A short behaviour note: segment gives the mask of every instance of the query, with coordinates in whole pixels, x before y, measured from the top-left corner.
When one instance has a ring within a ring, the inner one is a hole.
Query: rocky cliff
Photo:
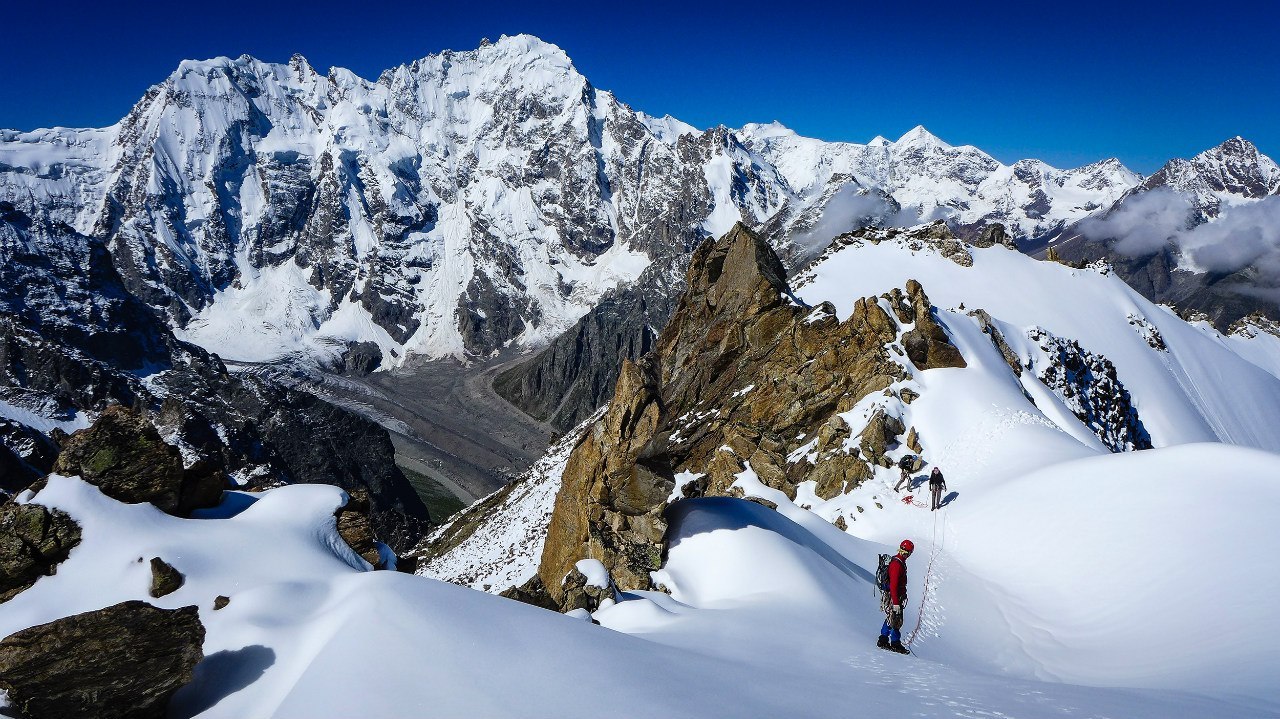
[[[829,497],[853,487],[871,476],[870,464],[887,464],[886,449],[907,440],[896,407],[911,399],[905,362],[919,369],[964,365],[964,359],[947,338],[922,287],[914,282],[881,298],[861,298],[851,316],[842,323],[829,303],[810,308],[795,300],[786,282],[783,265],[766,241],[740,224],[722,238],[703,243],[692,255],[686,279],[687,289],[653,350],[637,362],[624,362],[608,412],[586,432],[567,460],[539,568],[540,579],[555,600],[563,600],[562,580],[584,557],[602,561],[620,589],[650,588],[650,573],[662,564],[666,504],[678,497],[743,494],[737,481],[747,475],[794,498],[799,483],[816,480],[818,494]]]

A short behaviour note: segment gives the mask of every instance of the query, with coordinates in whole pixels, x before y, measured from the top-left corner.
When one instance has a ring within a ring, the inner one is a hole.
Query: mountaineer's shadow
[[[276,660],[275,652],[267,646],[251,645],[235,650],[223,650],[207,656],[195,667],[193,680],[178,691],[171,700],[169,716],[181,719],[187,719],[210,709],[223,699],[248,686],[261,677]]]

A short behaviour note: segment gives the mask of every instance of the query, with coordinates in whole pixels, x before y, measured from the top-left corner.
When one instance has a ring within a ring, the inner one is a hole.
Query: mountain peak
[[[748,123],[742,127],[741,133],[748,136],[763,139],[779,137],[790,137],[797,136],[797,133],[777,120],[774,120],[768,123]]]
[[[1196,155],[1195,160],[1226,157],[1247,158],[1251,159],[1259,157],[1261,154],[1256,146],[1249,140],[1238,135],[1224,141],[1215,147],[1206,150]]]
[[[907,147],[931,147],[950,148],[951,146],[930,132],[922,125],[917,125],[899,138],[895,145]]]

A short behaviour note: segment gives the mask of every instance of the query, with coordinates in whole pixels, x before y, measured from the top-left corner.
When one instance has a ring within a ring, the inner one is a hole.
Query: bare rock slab
[[[32,719],[75,717],[96,717],[100,719],[162,719],[171,696],[181,687],[191,681],[196,664],[203,658],[202,648],[205,632],[194,605],[167,611],[140,601],[131,601],[24,629],[0,641],[0,688],[7,690],[11,704],[25,717]]]

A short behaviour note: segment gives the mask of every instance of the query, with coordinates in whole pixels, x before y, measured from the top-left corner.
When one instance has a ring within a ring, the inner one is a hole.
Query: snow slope
[[[919,394],[909,405],[877,392],[844,414],[855,435],[878,404],[917,430],[929,465],[943,469],[949,486],[945,509],[932,513],[920,502],[925,474],[915,477],[913,490],[895,493],[898,471],[879,468],[866,484],[825,502],[804,482],[794,500],[762,484],[747,465],[736,484],[745,494],[777,504],[777,512],[728,498],[676,501],[666,564],[653,578],[672,593],[636,592],[593,615],[603,626],[663,644],[755,663],[752,680],[781,671],[832,678],[850,704],[895,716],[1054,716],[1277,716],[1280,624],[1267,599],[1280,590],[1280,567],[1270,555],[1280,536],[1270,513],[1280,494],[1279,382],[1242,348],[1245,337],[1225,338],[1146,301],[1103,267],[1083,270],[1035,260],[1001,247],[968,247],[970,266],[954,261],[911,230],[843,238],[796,280],[795,294],[812,305],[830,300],[844,319],[857,298],[901,288],[911,277],[921,282],[968,367],[920,371],[904,360],[909,379],[890,388]],[[1045,336],[1067,340],[1110,365],[1156,449],[1134,452],[1104,444],[1100,428],[1078,419],[1063,388],[1040,379],[1056,359],[1043,349]],[[917,656],[906,667],[871,646],[879,627],[878,603],[866,584],[876,556],[904,538],[913,540],[906,633]],[[798,714],[823,712],[826,693],[796,688]],[[982,308],[1022,372],[1017,374],[972,311]]]
[[[947,661],[959,656],[940,646],[914,658],[885,654],[871,643],[879,624],[866,570],[882,546],[841,533],[809,512],[785,505],[780,514],[751,503],[724,498],[680,503],[666,575],[674,594],[640,593],[596,614],[603,627],[425,578],[367,569],[338,539],[331,512],[344,500],[338,489],[303,484],[270,490],[250,504],[231,502],[221,518],[176,519],[145,505],[120,505],[77,479],[54,476],[34,501],[60,507],[82,523],[85,539],[56,573],[0,607],[0,633],[146,594],[150,573],[138,557],[162,556],[187,576],[183,588],[155,602],[166,607],[197,604],[208,631],[198,678],[174,699],[175,716],[237,717],[598,716],[601,711],[680,717],[733,716],[828,716],[851,711],[894,716],[1208,716],[1223,710],[1235,716],[1275,716],[1277,704],[1272,700],[1076,686],[997,675]],[[232,597],[226,609],[211,610],[217,593]],[[1201,652],[1198,664],[1210,664],[1219,652]],[[1270,657],[1257,668],[1275,670]],[[913,595],[922,577],[913,573]]]
[[[1221,441],[1280,452],[1280,386],[1276,377],[1160,306],[1152,304],[1105,269],[1077,269],[1051,262],[1039,262],[1002,247],[971,248],[973,267],[962,267],[929,248],[913,248],[905,235],[888,241],[832,247],[824,257],[795,279],[796,295],[811,305],[829,299],[846,318],[858,297],[878,295],[915,278],[925,288],[949,332],[974,348],[965,357],[991,346],[968,313],[983,308],[1004,328],[1004,336],[1027,363],[1034,350],[1026,332],[1038,327],[1056,336],[1076,340],[1082,348],[1111,359],[1156,447],[1194,442]],[[951,437],[956,432],[939,425],[938,434]],[[994,373],[1001,374],[1003,362],[996,356]],[[1157,336],[1164,349],[1151,346]],[[1019,410],[1035,410],[1025,401]]]

